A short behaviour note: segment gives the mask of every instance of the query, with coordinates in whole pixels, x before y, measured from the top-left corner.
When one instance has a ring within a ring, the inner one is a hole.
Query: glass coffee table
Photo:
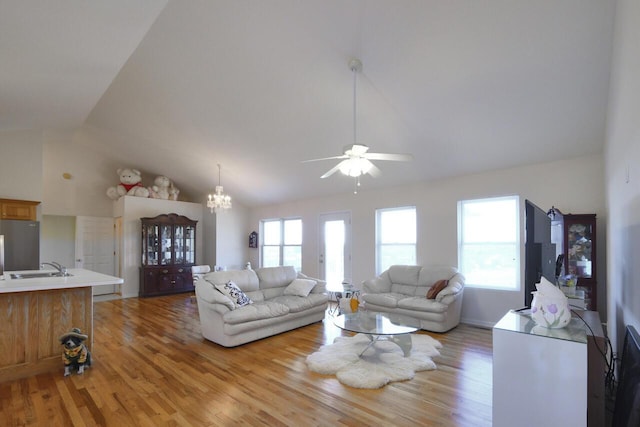
[[[334,318],[334,323],[339,329],[366,335],[370,341],[369,345],[359,354],[362,355],[365,351],[379,340],[384,340],[393,342],[401,348],[405,357],[409,356],[412,346],[411,333],[415,332],[419,329],[418,320],[405,316],[388,313],[361,311],[340,315]]]

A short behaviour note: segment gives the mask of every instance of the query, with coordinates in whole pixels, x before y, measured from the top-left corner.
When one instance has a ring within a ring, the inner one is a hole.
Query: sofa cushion
[[[423,297],[408,297],[398,301],[397,307],[402,309],[406,309],[419,312],[434,312],[441,313],[446,311],[449,305],[434,301],[433,299],[427,299]]]
[[[430,286],[438,280],[445,279],[451,279],[457,273],[457,269],[455,267],[443,266],[432,266],[428,267],[424,267],[420,272],[418,283],[424,286]]]
[[[448,282],[448,280],[442,279],[437,281],[431,286],[427,292],[426,297],[428,299],[435,299],[438,294],[439,293],[447,286]]]
[[[254,302],[231,280],[224,284],[214,284],[215,288],[223,294],[232,300],[236,308],[251,304]]]
[[[368,293],[370,294],[365,294],[361,297],[365,302],[385,307],[394,308],[398,306],[398,301],[399,301],[408,297],[404,294],[394,293],[382,293],[378,294]]]
[[[253,270],[231,270],[227,271],[216,271],[205,274],[203,278],[214,285],[219,284],[225,284],[229,281],[233,281],[238,287],[246,293],[246,292],[259,290],[259,284],[258,277]]]
[[[234,324],[238,324],[253,321],[283,316],[289,313],[289,307],[283,304],[273,301],[264,301],[244,306],[228,312],[223,315],[223,319],[225,323]]]
[[[297,276],[294,266],[280,266],[278,267],[265,267],[256,269],[255,272],[259,280],[260,289],[265,289],[288,286]],[[265,295],[266,299],[270,297]]]
[[[305,279],[294,279],[284,290],[284,295],[290,295],[304,297],[308,296],[311,291],[317,282],[315,280]]]
[[[391,283],[403,284],[417,286],[419,283],[419,278],[422,268],[421,266],[407,265],[391,265],[388,270],[388,276]]]
[[[311,294],[306,297],[302,297],[289,295],[285,295],[273,298],[271,301],[279,303],[286,305],[289,309],[290,313],[295,313],[310,309],[312,307],[325,304],[327,300],[327,295]]]

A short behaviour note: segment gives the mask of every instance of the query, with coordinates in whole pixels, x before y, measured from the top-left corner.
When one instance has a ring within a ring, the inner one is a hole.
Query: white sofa
[[[291,266],[276,267],[261,268],[254,270],[237,270],[210,272],[205,274],[198,274],[195,278],[196,294],[202,333],[206,339],[226,347],[232,347],[277,334],[320,321],[325,317],[325,312],[328,305],[328,297],[325,291],[326,282],[308,277],[295,271]],[[234,282],[253,303],[241,306],[217,289],[230,281]],[[295,279],[310,279],[316,282],[307,296],[289,295],[284,291]]]
[[[418,320],[421,329],[436,332],[446,332],[459,324],[460,320],[464,283],[464,278],[455,267],[437,266],[427,267],[399,265],[394,265],[377,277],[362,282],[362,298],[366,310],[402,314]],[[440,280],[447,280],[446,286],[432,299],[427,298],[428,290]]]

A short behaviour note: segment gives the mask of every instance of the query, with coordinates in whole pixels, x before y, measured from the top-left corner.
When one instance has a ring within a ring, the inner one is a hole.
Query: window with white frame
[[[295,267],[296,271],[301,271],[302,231],[302,219],[274,219],[272,220],[263,220],[261,225],[263,236],[261,250],[262,248],[261,261],[262,267],[268,267],[284,265],[291,265]]]
[[[376,274],[380,274],[392,265],[415,265],[416,261],[416,209],[414,205],[410,207],[404,207],[381,209],[376,209]]]
[[[466,279],[465,286],[504,290],[520,290],[519,196],[507,196],[503,197],[458,201],[458,263],[459,269]]]

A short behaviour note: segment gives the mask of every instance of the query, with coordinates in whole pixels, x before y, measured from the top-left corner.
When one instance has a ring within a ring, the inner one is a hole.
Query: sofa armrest
[[[226,306],[229,310],[233,310],[235,306],[232,300],[225,295],[218,291],[212,284],[205,280],[199,280],[196,284],[196,293],[197,297],[208,303],[213,304],[220,304]]]
[[[362,289],[364,294],[369,293],[387,293],[391,291],[391,283],[387,280],[381,277],[377,277],[375,278],[366,280],[362,282]]]
[[[446,298],[452,302],[456,296],[462,293],[464,286],[464,278],[461,274],[457,273],[449,280],[447,286],[441,291],[437,295],[435,299],[438,302],[442,302],[445,297],[451,296],[454,298]]]

